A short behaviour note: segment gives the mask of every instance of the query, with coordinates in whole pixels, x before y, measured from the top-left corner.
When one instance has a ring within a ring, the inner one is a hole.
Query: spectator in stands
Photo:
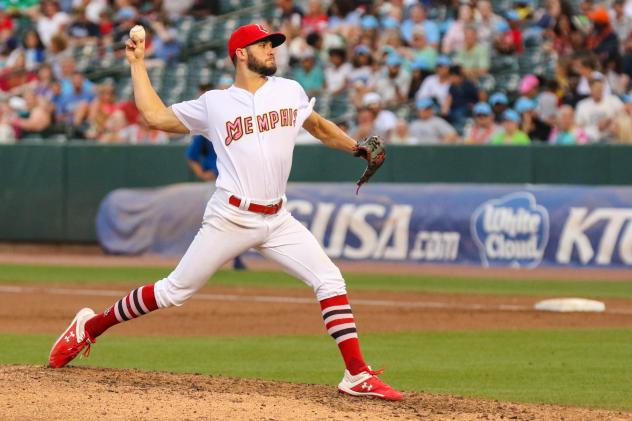
[[[426,15],[426,11],[421,4],[414,4],[410,9],[410,17],[403,22],[401,26],[401,36],[407,43],[412,43],[415,29],[420,27],[423,31],[425,40],[429,46],[436,48],[438,47],[440,39],[440,32],[438,27],[435,22],[427,19]]]
[[[373,91],[368,93],[363,96],[363,106],[372,111],[375,115],[374,126],[375,133],[381,136],[386,140],[390,140],[390,135],[396,124],[397,118],[393,112],[382,108],[384,104],[381,95]]]
[[[568,105],[563,105],[559,110],[556,119],[556,123],[550,134],[548,141],[551,144],[563,145],[584,144],[588,142],[588,137],[583,129],[575,125],[574,116],[574,109]]]
[[[452,54],[464,48],[465,40],[465,29],[473,23],[472,9],[469,4],[460,4],[458,11],[458,19],[451,23],[442,41],[442,54]]]
[[[13,58],[13,62],[5,67],[4,69],[0,70],[0,91],[10,92],[24,84],[28,83],[36,79],[36,74],[32,71],[28,71],[25,67],[26,61],[24,52],[19,49]]]
[[[397,106],[403,103],[407,100],[408,89],[410,85],[410,74],[406,71],[402,70],[403,61],[401,57],[393,53],[386,58],[385,65],[386,68],[382,70],[380,75],[375,82],[375,90],[380,96],[383,104],[388,107]]]
[[[632,96],[628,95],[623,96],[624,106],[624,110],[618,113],[614,120],[613,127],[613,140],[618,143],[625,144],[632,144]]]
[[[73,18],[73,20],[68,27],[67,32],[74,44],[84,45],[90,43],[94,43],[99,39],[100,33],[100,29],[98,25],[88,19],[85,7],[78,7],[75,11]]]
[[[624,8],[626,1],[624,0],[615,0],[612,4],[612,8],[610,12],[610,22],[612,23],[612,27],[618,37],[619,41],[627,40],[629,34],[632,29],[632,16],[626,15]]]
[[[509,101],[507,97],[504,93],[500,92],[495,92],[490,96],[489,100],[489,104],[491,105],[494,115],[494,121],[497,123],[502,123],[503,119],[502,114],[507,110],[509,105]]]
[[[15,143],[16,139],[14,130],[11,124],[11,117],[13,113],[9,106],[6,102],[0,102],[0,144],[11,144]]]
[[[371,55],[371,50],[365,45],[357,45],[354,49],[354,55],[352,61],[353,67],[349,75],[349,85],[356,88],[359,83],[367,87],[371,87],[373,75],[372,68],[373,61]]]
[[[114,43],[124,43],[129,37],[129,32],[133,26],[137,25],[137,12],[135,8],[131,6],[126,6],[119,9],[116,15],[115,20],[116,24],[112,32],[112,39]],[[151,43],[150,45],[151,37],[146,37],[146,49],[151,47]]]
[[[527,134],[520,130],[519,126],[520,122],[520,116],[516,111],[509,109],[503,113],[503,129],[493,136],[490,143],[494,145],[529,145],[530,140]]]
[[[60,11],[57,2],[50,0],[42,1],[41,8],[42,13],[37,20],[37,31],[43,44],[47,47],[50,45],[50,42],[53,35],[64,32],[66,27],[70,22],[70,17],[64,12]]]
[[[605,79],[604,74],[598,71],[598,63],[595,57],[591,55],[578,57],[573,60],[573,67],[576,73],[580,75],[579,83],[576,90],[577,94],[582,98],[589,96],[591,92],[590,83],[590,79],[597,79],[602,80],[604,84],[605,94],[609,95],[611,91],[610,87]]]
[[[151,22],[152,36],[152,57],[160,60],[164,62],[169,62],[178,58],[181,51],[181,47],[176,29],[172,27],[170,22],[166,15],[162,14],[158,19]]]
[[[506,14],[507,22],[509,26],[509,30],[507,33],[510,39],[509,42],[512,47],[513,51],[518,54],[522,53],[524,50],[524,46],[519,14],[514,10],[509,10]]]
[[[579,102],[577,106],[575,121],[577,125],[585,130],[590,142],[598,142],[605,141],[609,138],[612,131],[612,125],[615,117],[624,107],[620,99],[615,96],[606,93],[603,78],[599,77],[592,79],[590,83],[591,96]]]
[[[488,103],[480,102],[474,106],[473,111],[474,118],[472,123],[466,126],[464,133],[464,143],[471,144],[486,144],[490,143],[492,138],[502,129],[499,126],[495,124],[493,112],[491,107]]]
[[[532,141],[548,141],[551,129],[551,127],[545,122],[540,119],[536,112],[537,103],[527,97],[522,97],[517,100],[514,108],[521,116],[521,130],[527,134]]]
[[[572,22],[570,16],[563,14],[565,15],[561,15],[553,29],[552,37],[553,49],[558,55],[560,57],[566,56],[574,52],[574,49],[572,43],[573,33],[578,31],[574,24]]]
[[[11,15],[5,12],[4,7],[0,7],[0,48],[5,45],[6,42],[12,37],[13,33],[14,24]]]
[[[300,84],[309,96],[317,95],[324,89],[325,83],[325,78],[323,70],[320,64],[317,64],[314,50],[310,47],[306,47],[303,51],[300,57],[299,65],[295,67],[293,74],[293,78]]]
[[[391,136],[390,143],[393,144],[414,144],[415,140],[410,133],[409,126],[406,121],[402,120],[398,120]]]
[[[416,100],[423,98],[433,98],[439,104],[443,104],[448,96],[450,85],[450,69],[451,61],[449,57],[445,56],[439,56],[437,59],[436,73],[425,78],[415,97]]]
[[[472,108],[478,101],[478,91],[475,85],[469,80],[464,77],[462,69],[459,65],[450,66],[450,86],[448,91],[448,95],[445,100],[441,105],[441,111],[442,115],[447,117],[450,123],[458,127],[462,127],[465,123],[466,118],[470,116]]]
[[[61,83],[62,95],[71,95],[76,90],[73,79],[76,75],[81,76],[82,84],[81,91],[93,93],[94,91],[94,84],[77,71],[75,61],[72,57],[66,57],[61,62],[61,77],[59,77]]]
[[[109,117],[115,113],[118,109],[114,89],[113,82],[109,80],[96,87],[96,98],[90,102],[87,120],[88,120],[89,128],[86,133],[86,137],[89,139],[97,139],[102,135],[105,130],[106,123]]]
[[[558,83],[554,80],[548,80],[545,84],[545,90],[538,95],[536,100],[537,104],[536,111],[538,118],[551,126],[554,124],[556,115],[558,111],[558,107],[559,99],[557,95],[559,88]]]
[[[68,40],[66,36],[62,34],[57,34],[52,37],[50,45],[46,52],[46,61],[52,66],[53,72],[56,78],[62,78],[62,62],[67,58],[71,58],[71,52],[68,46]]]
[[[276,0],[275,2],[277,7],[275,20],[279,23],[276,25],[283,27],[292,26],[300,29],[304,14],[303,10],[299,6],[295,4],[293,0]]]
[[[303,18],[302,26],[303,34],[306,36],[311,33],[315,32],[319,33],[324,31],[328,25],[328,18],[326,13],[322,9],[322,2],[319,0],[309,0],[307,6],[307,12]]]
[[[478,38],[481,44],[483,44],[489,52],[494,41],[496,33],[496,29],[504,22],[504,19],[493,11],[492,4],[489,0],[480,0],[476,2],[476,9],[474,18],[478,32]]]
[[[26,109],[23,117],[17,117],[12,121],[12,125],[17,129],[20,134],[19,138],[24,138],[33,135],[38,135],[48,128],[52,122],[50,108],[49,108],[45,99],[37,96],[33,91],[25,91],[23,97],[26,107]]]
[[[346,51],[340,48],[329,49],[329,62],[324,72],[327,92],[334,96],[340,95],[347,89],[347,85],[352,68],[351,64],[346,61]]]
[[[424,58],[419,58],[410,63],[411,77],[410,83],[408,88],[407,101],[414,101],[416,93],[418,92],[423,82],[428,76],[432,74],[429,64]]]
[[[33,30],[29,30],[24,34],[22,47],[24,52],[26,70],[30,71],[37,70],[35,69],[45,61],[45,48],[37,32]]]
[[[610,17],[606,9],[596,9],[588,15],[593,24],[593,29],[587,40],[587,48],[593,51],[597,56],[599,61],[603,63],[610,59],[619,57],[619,41],[615,32],[610,24]]]
[[[424,60],[427,64],[429,70],[434,70],[436,66],[437,56],[437,52],[436,48],[427,43],[424,28],[420,25],[414,27],[412,31],[412,38],[410,42],[410,48],[405,51],[406,57],[409,61],[413,62],[418,59]]]
[[[62,80],[62,112],[65,122],[72,125],[76,135],[82,137],[84,136],[84,132],[88,129],[87,120],[90,102],[94,99],[95,95],[91,85],[88,90],[85,83],[85,79],[82,73],[75,71],[71,79],[71,85],[72,89],[70,93],[64,92],[64,86]]]
[[[108,9],[103,9],[99,14],[99,18],[98,22],[99,30],[101,36],[108,36],[112,34],[114,27],[114,23],[112,19],[112,15]]]
[[[624,48],[622,60],[622,72],[628,82],[625,86],[626,93],[632,86],[632,39],[632,33],[624,40]]]
[[[361,139],[372,134],[376,134],[375,127],[375,120],[376,116],[375,112],[367,107],[357,109],[356,121],[356,125],[350,132],[350,136],[355,139]]]
[[[418,118],[411,123],[410,128],[410,135],[413,139],[413,144],[428,144],[455,143],[458,139],[458,135],[456,131],[450,124],[440,117],[435,116],[434,111],[434,101],[430,98],[422,98],[416,101],[416,105],[418,112]]]
[[[464,40],[464,45],[462,49],[457,50],[454,61],[462,67],[464,75],[469,79],[475,82],[481,77],[488,74],[490,66],[490,58],[488,50],[485,46],[478,42],[478,37],[476,28],[472,26],[465,27]]]

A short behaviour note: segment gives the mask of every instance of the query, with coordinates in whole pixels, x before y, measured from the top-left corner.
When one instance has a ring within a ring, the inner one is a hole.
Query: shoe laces
[[[367,371],[370,375],[375,376],[377,376],[383,373],[384,372],[384,368],[382,368],[377,370],[373,370],[369,368]]]
[[[80,357],[81,358],[86,358],[89,356],[91,348],[91,346],[94,342],[94,340],[92,340],[88,337],[86,337],[85,342],[85,346],[82,351]]]

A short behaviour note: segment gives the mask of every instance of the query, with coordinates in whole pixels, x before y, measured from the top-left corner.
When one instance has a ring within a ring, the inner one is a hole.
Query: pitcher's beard
[[[254,56],[248,55],[247,67],[251,71],[261,75],[262,76],[271,76],[275,74],[277,70],[277,64],[267,65],[263,62],[258,61]]]

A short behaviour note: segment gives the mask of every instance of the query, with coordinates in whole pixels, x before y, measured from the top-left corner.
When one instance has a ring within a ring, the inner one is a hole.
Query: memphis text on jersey
[[[245,135],[252,134],[254,129],[255,123],[260,134],[280,127],[295,126],[297,121],[298,109],[288,108],[277,111],[272,111],[259,115],[255,117],[251,116],[246,117],[240,116],[233,121],[229,121],[225,122],[227,135],[225,139],[225,146],[230,145],[233,141],[237,141]]]

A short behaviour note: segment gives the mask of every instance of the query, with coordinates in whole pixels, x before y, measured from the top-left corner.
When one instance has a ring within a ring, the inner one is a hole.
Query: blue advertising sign
[[[358,260],[365,259],[425,263],[467,264],[494,267],[579,266],[606,266],[619,267],[632,265],[632,187],[537,186],[532,185],[376,184],[364,187],[359,196],[355,196],[352,184],[291,184],[288,188],[288,208],[318,239],[331,258]]]
[[[359,195],[355,196],[355,185],[350,183],[296,183],[288,185],[288,210],[311,231],[330,257],[337,259],[443,264],[462,264],[491,267],[581,266],[591,267],[632,267],[632,187],[607,187],[520,185],[432,184],[372,184],[362,188]],[[97,218],[97,233],[104,249],[114,253],[129,254],[156,253],[170,255],[183,255],[199,228],[206,203],[212,191],[211,185],[199,183],[190,183],[157,189],[119,189],[109,194],[102,203]]]

